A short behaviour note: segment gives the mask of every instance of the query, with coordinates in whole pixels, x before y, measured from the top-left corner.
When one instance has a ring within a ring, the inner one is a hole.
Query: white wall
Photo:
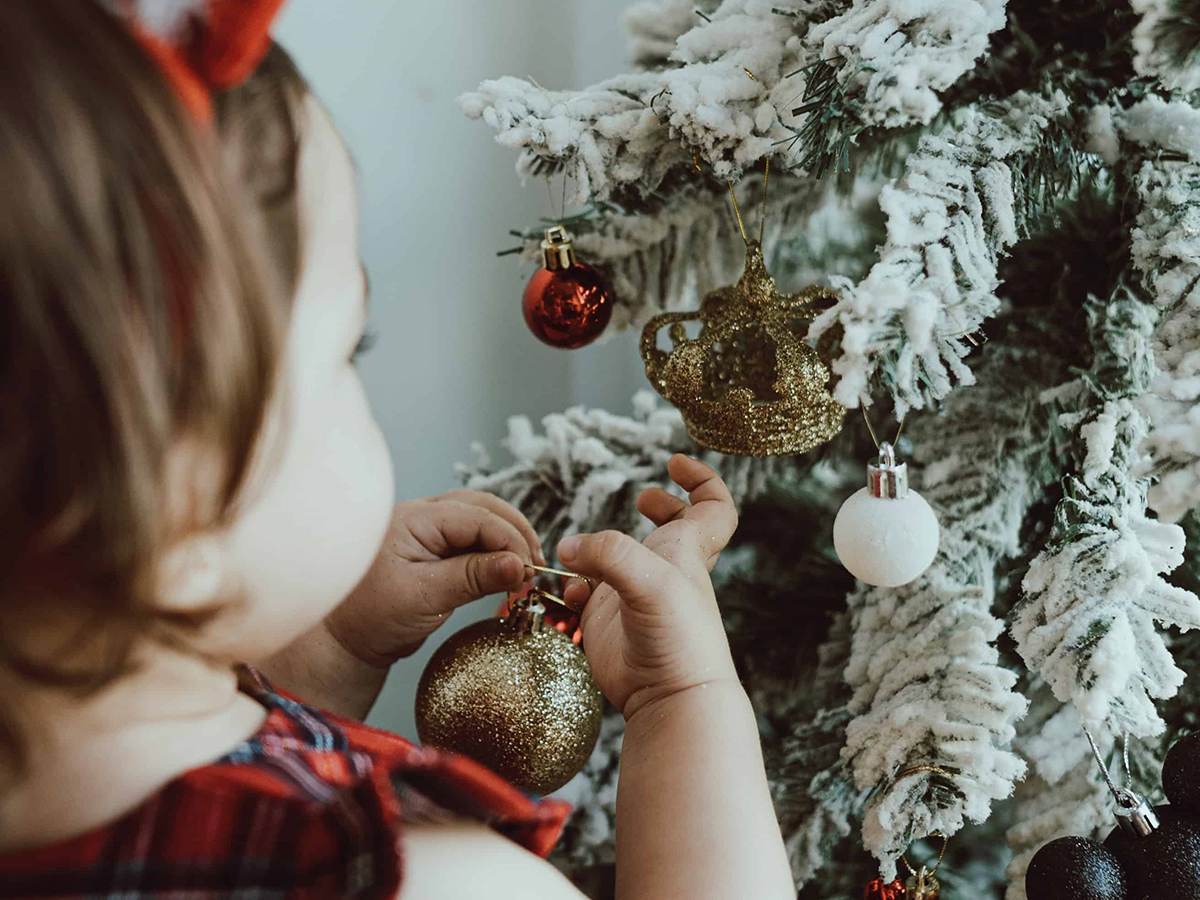
[[[515,154],[493,143],[494,131],[461,115],[454,98],[486,78],[509,74],[531,76],[548,88],[580,87],[625,69],[625,39],[617,23],[622,0],[443,0],[433,3],[358,0],[350,5],[291,0],[275,30],[332,113],[359,164],[363,254],[372,282],[372,323],[380,339],[360,367],[396,464],[398,498],[425,496],[460,486],[452,469],[475,439],[497,451],[509,414],[527,413],[536,419],[579,401],[625,412],[632,392],[645,383],[632,334],[568,353],[543,346],[527,332],[520,310],[521,292],[534,267],[494,253],[515,243],[507,229],[528,226],[550,212],[544,183],[521,185],[514,173]],[[494,611],[495,599],[461,610],[418,654],[396,666],[371,720],[413,738],[412,699],[416,681],[434,646],[466,622]]]

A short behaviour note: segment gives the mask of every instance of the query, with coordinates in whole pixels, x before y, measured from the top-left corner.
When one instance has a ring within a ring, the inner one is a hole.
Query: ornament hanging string
[[[951,780],[955,779],[954,773],[935,765],[923,764],[908,768],[896,775],[893,780],[893,786],[901,780],[909,775],[927,772],[943,776]],[[938,870],[943,860],[948,844],[949,839],[943,832],[934,831],[928,837],[940,837],[943,843],[933,869],[925,874],[932,877]],[[906,855],[902,854],[902,860],[911,875],[915,877],[918,873],[907,859]]]
[[[874,431],[873,427],[867,414],[865,406],[862,409],[864,420],[866,423],[868,431],[876,448],[880,449],[880,444]],[[907,415],[907,411],[902,417],[895,437],[891,443],[891,446],[896,446],[901,435]]]
[[[1119,788],[1114,784],[1107,767],[1099,751],[1095,740],[1087,727],[1082,728],[1105,781],[1117,804],[1125,809],[1133,809],[1137,804],[1132,788],[1133,781],[1128,752],[1128,736],[1123,734],[1123,759],[1126,772],[1127,788]]]
[[[769,156],[764,159],[764,179],[762,205],[762,209],[760,217],[760,227],[759,244],[761,245],[765,231],[765,222],[767,203],[767,192],[769,177],[769,166],[770,160]],[[732,181],[727,181],[727,185],[731,198],[737,223],[744,243],[749,244],[749,240],[746,232]],[[698,163],[696,163],[697,171],[699,171]]]
[[[933,868],[925,873],[928,878],[935,875],[942,863],[948,844],[948,837],[943,833],[939,831],[934,831],[928,837],[937,837],[942,839],[942,845],[935,864]],[[901,858],[909,872],[914,877],[919,874],[908,860],[906,855],[902,854]],[[927,868],[922,865],[922,869]]]

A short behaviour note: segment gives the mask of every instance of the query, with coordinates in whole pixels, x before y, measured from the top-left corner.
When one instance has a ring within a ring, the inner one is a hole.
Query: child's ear
[[[228,559],[221,542],[216,535],[203,533],[184,539],[167,550],[157,566],[156,598],[161,609],[168,612],[185,613],[198,611],[211,606],[220,599],[228,581]]]

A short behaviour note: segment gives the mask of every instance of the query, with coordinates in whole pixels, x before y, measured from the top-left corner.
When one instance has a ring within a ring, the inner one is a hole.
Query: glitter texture
[[[846,410],[828,394],[829,371],[817,352],[803,341],[808,322],[815,314],[817,301],[837,299],[831,289],[814,285],[797,294],[781,295],[766,268],[759,242],[748,242],[745,269],[737,285],[719,288],[706,296],[698,313],[665,313],[650,320],[643,330],[640,349],[648,377],[655,390],[680,409],[691,437],[699,444],[719,452],[755,456],[798,454],[824,443],[840,431]],[[657,347],[658,331],[666,325],[674,349],[667,353]],[[698,337],[688,338],[684,322],[702,322]]]
[[[604,701],[593,679],[585,654],[568,637],[542,621],[540,611],[518,610],[507,618],[478,621],[451,636],[434,654],[421,677],[416,700],[416,719],[420,741],[471,756],[528,793],[547,794],[564,785],[585,765],[599,737]]]

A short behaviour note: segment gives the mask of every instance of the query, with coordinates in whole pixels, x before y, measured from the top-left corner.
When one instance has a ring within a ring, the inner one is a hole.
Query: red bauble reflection
[[[904,900],[907,896],[907,891],[905,883],[899,879],[886,883],[882,878],[878,877],[867,883],[864,893],[864,900]]]
[[[545,343],[558,348],[571,349],[586,345],[600,335],[610,320],[614,304],[611,290],[598,271],[589,265],[577,262],[567,267],[555,269],[541,268],[532,277],[523,294],[523,311],[526,322],[533,334]]]

